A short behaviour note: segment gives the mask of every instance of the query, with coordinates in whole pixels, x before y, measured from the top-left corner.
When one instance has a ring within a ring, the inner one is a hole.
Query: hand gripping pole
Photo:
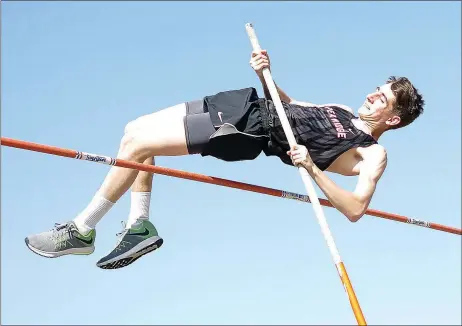
[[[358,325],[366,325],[365,319],[346,270],[340,256],[332,235],[329,228],[321,206],[308,172],[302,167],[298,168],[310,200],[313,206],[316,216],[338,272],[347,294]],[[284,110],[275,84],[268,68],[265,68],[262,73],[283,128],[291,148],[296,145],[296,141],[290,125]],[[247,23],[245,26],[254,51],[261,50],[255,31],[251,23]]]

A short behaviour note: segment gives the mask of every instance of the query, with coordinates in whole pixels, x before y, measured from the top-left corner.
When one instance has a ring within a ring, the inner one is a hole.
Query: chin
[[[363,106],[361,106],[358,110],[358,114],[361,115],[366,116],[370,114],[371,113],[370,110],[369,110]]]

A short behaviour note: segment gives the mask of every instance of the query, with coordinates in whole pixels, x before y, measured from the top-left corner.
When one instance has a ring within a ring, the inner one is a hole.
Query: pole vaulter
[[[195,173],[175,169],[112,158],[107,156],[89,153],[68,149],[14,139],[6,137],[1,137],[1,145],[4,146],[48,154],[58,156],[89,161],[104,164],[134,169],[172,177],[221,186],[287,199],[310,203],[309,196],[301,194],[252,184],[226,179]],[[458,235],[462,235],[462,229],[400,215],[374,209],[367,209],[364,215],[367,215],[394,221],[431,229]],[[333,208],[335,207],[326,199],[319,198],[320,205]]]
[[[284,191],[252,185],[233,181],[176,170],[159,167],[148,163],[144,156],[151,157],[158,155],[165,155],[162,151],[159,152],[157,146],[160,141],[150,134],[153,138],[149,138],[151,147],[149,152],[138,152],[133,150],[137,149],[139,150],[147,148],[140,147],[143,143],[133,143],[131,148],[122,141],[121,148],[123,155],[119,155],[117,159],[107,156],[97,155],[89,153],[37,144],[9,138],[1,137],[1,145],[13,147],[45,153],[115,166],[171,176],[245,190],[279,197],[289,199],[293,199],[302,201],[312,203],[316,217],[323,233],[339,275],[350,302],[350,304],[358,324],[365,326],[366,322],[345,268],[345,266],[336,247],[335,243],[322,210],[321,205],[330,207],[334,207],[332,202],[318,198],[310,179],[310,175],[312,172],[308,154],[305,160],[301,160],[300,155],[306,155],[301,152],[296,152],[301,148],[303,151],[303,146],[297,144],[287,117],[282,104],[281,99],[284,94],[280,95],[270,73],[269,65],[258,68],[259,64],[251,61],[252,66],[257,72],[260,71],[259,76],[266,84],[266,89],[272,98],[276,112],[273,112],[273,117],[277,117],[282,124],[278,126],[272,126],[276,138],[285,136],[288,141],[288,146],[292,150],[286,153],[294,156],[292,158],[293,163],[297,166],[309,196],[307,196]],[[121,169],[111,169],[117,178],[113,177],[106,186],[107,190],[104,196],[110,199],[95,195],[94,200],[90,204],[92,209],[80,215],[79,224],[85,222],[81,227],[84,233],[79,233],[73,220],[65,224],[58,224],[55,231],[66,236],[68,231],[70,239],[76,235],[86,238],[77,244],[81,247],[72,250],[79,250],[78,253],[91,254],[94,249],[93,240],[94,234],[93,227],[101,218],[105,213],[118,199],[125,190],[123,187],[118,187],[116,181],[118,177],[130,180],[134,172]],[[157,232],[152,224],[147,220],[143,220],[142,223],[148,233],[132,233],[137,234],[149,235],[150,238],[141,243],[143,246],[136,247],[131,251],[118,256],[114,258],[112,253],[101,259],[97,265],[102,268],[107,268],[112,269],[127,266],[144,254],[158,248],[162,243],[162,239],[157,236]],[[460,235],[462,230],[454,228],[387,213],[364,208],[363,207],[361,213],[429,228]],[[57,251],[53,249],[49,249],[53,244],[48,238],[47,234],[52,231],[47,231],[35,236],[26,238],[25,241],[29,248],[36,253],[48,257],[56,257],[72,253],[65,250]],[[198,150],[204,155],[212,155],[227,160],[231,160],[236,153],[227,153],[229,156],[222,157],[222,149],[231,150],[232,147],[224,145],[217,149],[217,140],[209,138],[210,142],[207,146],[207,150]],[[413,115],[409,120],[404,121],[403,124],[410,123],[421,112],[423,104],[419,93],[413,88],[413,93],[405,95],[415,97],[417,102],[411,106],[404,109],[416,110],[417,115]],[[373,110],[383,109],[388,106],[379,102],[386,103],[387,98],[379,87],[373,95],[381,96],[377,101],[378,105],[373,107],[366,103],[361,107],[362,113],[366,110]],[[252,24],[246,24],[246,29],[253,48],[255,52],[262,51],[260,47]],[[173,140],[171,146],[179,145],[175,141],[179,142],[183,149],[182,137],[187,137],[182,130],[172,130],[170,136],[179,136]],[[256,149],[248,144],[253,148],[242,149],[239,155],[247,158],[255,154],[252,150]],[[230,133],[230,130],[225,128],[233,125],[222,121],[221,122],[223,126],[214,136],[219,136],[226,132]],[[367,140],[362,138],[355,140],[365,146],[375,142],[371,140],[372,136],[366,136]],[[400,117],[393,116],[393,120],[387,120],[387,123],[394,126],[400,123]],[[187,102],[185,107],[187,110],[192,109],[191,114],[194,114],[195,110],[202,108],[190,107],[188,105],[196,105],[196,102]],[[236,103],[225,103],[221,102],[220,110],[228,109]],[[357,210],[352,210],[347,217],[353,222],[356,218]],[[237,96],[231,100],[239,101],[243,94],[239,90],[232,93]],[[205,98],[209,101],[222,100],[221,93],[219,95]],[[129,123],[125,131],[130,136],[134,136],[129,133],[133,128]],[[188,147],[188,153],[194,153],[199,149]],[[235,112],[236,116],[232,116],[231,122],[239,118],[239,112]],[[253,138],[259,137],[261,130],[249,130],[258,134]],[[197,142],[201,139],[194,139],[193,145],[205,145]],[[128,233],[126,233],[132,229],[126,229],[124,234],[128,237],[135,237]],[[401,83],[410,84],[405,78],[398,81]],[[340,136],[336,136],[342,139],[343,126],[340,131],[337,129]],[[156,118],[161,120],[158,126],[162,132],[162,118]],[[335,107],[341,116],[343,114],[340,107]],[[174,153],[184,155],[183,151],[179,149]],[[222,112],[216,112],[220,121]],[[276,146],[270,149],[276,151],[280,149]],[[318,156],[318,163],[322,164],[327,162],[321,161]],[[210,124],[216,117],[210,116]],[[266,155],[275,155],[270,150]],[[207,152],[211,149],[217,150],[215,152]],[[396,81],[396,78],[391,78],[390,81]],[[374,129],[378,132],[383,132],[383,130]],[[249,103],[239,103],[246,106]],[[264,128],[263,122],[259,127]],[[389,97],[394,98],[393,95],[388,94]],[[86,228],[90,228],[90,231],[86,232]],[[195,136],[203,136],[196,133]],[[170,129],[163,131],[170,132]],[[252,93],[254,97],[258,95]],[[264,119],[264,114],[260,118]],[[262,148],[256,148],[260,151]],[[284,161],[285,157],[280,159]],[[137,227],[136,230],[142,230]],[[168,110],[164,112],[172,112]],[[331,113],[335,117],[335,113]],[[331,111],[334,112],[332,107]]]
[[[341,280],[348,296],[352,310],[357,321],[358,325],[366,325],[366,321],[345,267],[335,243],[325,217],[317,195],[307,170],[300,165],[298,169],[307,191],[310,201],[313,205],[314,211],[324,237],[326,241]],[[263,75],[277,112],[290,147],[293,148],[297,143],[281,102],[278,92],[268,67],[263,70]],[[255,31],[251,23],[245,25],[252,46],[255,51],[261,50]]]

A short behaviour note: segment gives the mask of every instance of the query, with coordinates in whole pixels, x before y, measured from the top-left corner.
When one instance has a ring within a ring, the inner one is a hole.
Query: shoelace
[[[55,246],[59,247],[63,246],[68,239],[72,239],[74,237],[73,232],[74,228],[72,225],[55,223],[54,227],[52,230],[51,240],[53,240],[55,244]]]
[[[118,232],[116,235],[118,239],[116,244],[115,249],[117,251],[121,249],[124,245],[124,243],[122,240],[125,235],[125,234],[130,230],[126,229],[126,223],[125,221],[121,221],[122,227],[122,231]]]
[[[127,228],[126,230],[126,223],[125,221],[121,221],[122,227],[122,231],[119,232],[115,235],[118,237],[122,238],[128,230]]]

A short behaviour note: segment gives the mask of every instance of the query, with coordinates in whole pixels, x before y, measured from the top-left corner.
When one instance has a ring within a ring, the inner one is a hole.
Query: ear
[[[387,120],[386,123],[386,124],[390,126],[394,126],[398,125],[401,121],[400,117],[398,116],[393,116]]]

